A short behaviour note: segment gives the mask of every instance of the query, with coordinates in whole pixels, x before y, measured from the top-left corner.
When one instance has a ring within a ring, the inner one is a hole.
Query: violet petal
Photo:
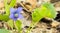
[[[24,18],[22,14],[19,14],[18,18],[20,19]]]
[[[10,14],[15,12],[15,9],[14,8],[10,8]]]
[[[22,7],[18,7],[17,9],[18,13],[22,11],[23,8]]]

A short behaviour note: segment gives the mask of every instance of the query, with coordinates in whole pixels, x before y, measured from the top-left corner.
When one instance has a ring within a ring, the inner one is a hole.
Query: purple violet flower
[[[18,7],[17,9],[11,8],[10,11],[10,16],[9,17],[14,20],[17,20],[19,17],[19,19],[23,18],[22,14],[20,12],[22,11],[22,7]]]

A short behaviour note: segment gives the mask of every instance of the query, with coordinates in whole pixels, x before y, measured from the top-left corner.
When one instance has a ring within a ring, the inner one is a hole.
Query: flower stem
[[[30,26],[27,30],[27,33],[30,33],[31,31],[38,22],[36,23],[32,22]],[[33,28],[30,28],[31,27]]]
[[[39,21],[34,22],[33,20],[32,23],[31,23],[29,28],[28,28],[26,33],[30,33],[31,31],[31,29],[32,31],[35,26]],[[42,18],[41,16],[40,21]],[[31,27],[33,28],[30,28]]]

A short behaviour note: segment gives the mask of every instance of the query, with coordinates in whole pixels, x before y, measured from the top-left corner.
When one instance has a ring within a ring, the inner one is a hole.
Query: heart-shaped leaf
[[[43,3],[40,8],[36,8],[32,14],[32,20],[36,22],[37,21],[38,21],[42,18],[46,17],[51,18],[55,18],[56,16],[56,12],[54,6],[50,3]]]

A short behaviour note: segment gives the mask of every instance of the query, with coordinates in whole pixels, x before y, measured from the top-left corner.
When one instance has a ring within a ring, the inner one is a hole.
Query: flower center
[[[18,17],[18,14],[17,13],[13,16]]]

